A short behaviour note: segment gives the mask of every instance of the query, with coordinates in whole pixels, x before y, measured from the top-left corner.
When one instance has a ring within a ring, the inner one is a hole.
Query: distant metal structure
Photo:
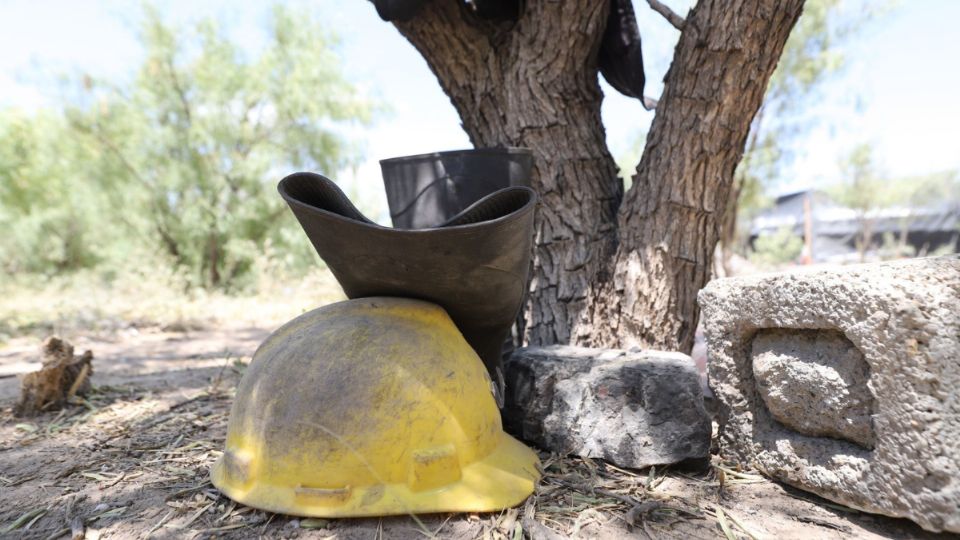
[[[881,245],[885,235],[892,235],[899,241],[906,235],[904,244],[913,248],[919,256],[949,246],[953,252],[960,252],[960,201],[949,201],[935,206],[913,207],[904,206],[879,209],[860,216],[856,210],[837,203],[824,192],[816,190],[805,190],[778,196],[773,207],[762,212],[751,221],[750,240],[751,246],[758,237],[773,234],[785,227],[805,241],[804,259],[813,262],[845,262],[857,260],[855,241],[861,230],[861,218],[871,220],[872,253]]]

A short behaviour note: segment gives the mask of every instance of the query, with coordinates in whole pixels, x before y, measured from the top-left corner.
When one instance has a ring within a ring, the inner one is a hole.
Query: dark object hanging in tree
[[[532,155],[529,150],[518,148],[483,148],[477,149],[440,152],[380,160],[391,219],[394,227],[402,229],[417,229],[438,226],[482,198],[498,190],[512,186],[530,186]]]
[[[516,0],[473,0],[469,2],[478,16],[485,19],[503,21],[509,20],[514,21],[518,19],[520,15],[520,1]]]
[[[426,0],[374,0],[375,7],[380,18],[385,21],[407,21],[411,19],[420,11]]]
[[[519,0],[472,0],[468,3],[477,16],[485,19],[502,21],[507,20],[518,20],[521,8]],[[426,2],[425,0],[373,0],[378,14],[382,20],[405,22],[417,15]]]
[[[640,36],[631,0],[610,0],[611,4],[598,58],[600,72],[610,85],[620,93],[644,101],[643,93],[645,80]]]
[[[504,389],[501,348],[519,311],[526,289],[537,195],[528,187],[510,187],[487,196],[436,228],[413,230],[393,229],[377,225],[362,215],[330,179],[311,173],[297,173],[283,179],[277,187],[314,246],[349,298],[389,296],[427,300],[443,307],[486,366],[494,383],[494,394],[499,406],[503,405]]]

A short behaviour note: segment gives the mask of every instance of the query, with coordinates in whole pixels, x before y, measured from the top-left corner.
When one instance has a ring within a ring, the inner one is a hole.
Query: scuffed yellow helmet
[[[487,369],[440,306],[418,300],[379,297],[351,300],[329,305],[301,315],[272,334],[258,349],[239,386],[229,422],[225,453],[212,468],[212,482],[231,499],[263,510],[303,516],[338,517],[437,512],[491,511],[517,505],[530,495],[539,476],[536,453],[503,432]]]

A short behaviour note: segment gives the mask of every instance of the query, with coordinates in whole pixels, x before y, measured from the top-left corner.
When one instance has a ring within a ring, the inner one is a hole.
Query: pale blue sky
[[[891,175],[919,174],[960,167],[960,34],[955,28],[960,18],[960,0],[904,0],[891,12],[868,25],[848,48],[848,71],[828,83],[808,107],[816,125],[795,143],[796,158],[788,168],[788,179],[777,192],[830,182],[839,176],[838,159],[861,140],[875,143],[880,164]],[[390,104],[393,110],[362,135],[368,155],[357,176],[363,186],[379,192],[379,158],[470,146],[451,105],[418,53],[389,24],[381,22],[367,0],[317,0],[304,3],[323,17],[342,39],[341,54],[348,77],[366,92]],[[136,66],[141,53],[136,37],[137,3],[119,0],[80,2],[73,0],[0,0],[0,104],[33,108],[56,101],[55,74],[66,72],[86,72],[101,76],[124,77]],[[169,0],[156,3],[170,20],[185,23],[202,16],[215,16],[231,29],[231,34],[253,50],[262,45],[269,4],[252,0]],[[657,96],[678,34],[640,0],[635,2],[644,43],[649,95]],[[609,145],[615,155],[628,147],[635,134],[646,129],[653,116],[634,100],[623,97],[604,84],[605,100],[603,110]],[[668,1],[681,12],[689,0]]]

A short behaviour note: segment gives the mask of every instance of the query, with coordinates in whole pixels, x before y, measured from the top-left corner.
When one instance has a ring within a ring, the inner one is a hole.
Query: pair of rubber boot
[[[526,149],[480,149],[429,154],[382,160],[381,164],[393,228],[381,227],[362,215],[330,179],[311,173],[297,173],[282,180],[278,188],[312,243],[349,298],[388,296],[426,300],[444,308],[489,370],[498,407],[503,405],[504,385],[502,359],[527,286],[536,195],[529,187],[533,156]]]
[[[455,511],[492,511],[519,504],[531,493],[539,476],[537,454],[504,432],[495,395],[502,396],[501,346],[520,307],[526,287],[536,195],[528,186],[531,161],[528,151],[490,149],[417,156],[381,161],[395,228],[381,227],[363,216],[331,180],[313,173],[297,173],[282,180],[278,189],[350,299],[304,313],[275,332],[259,347],[239,386],[230,417],[225,452],[212,468],[212,482],[232,499],[260,509],[303,516],[340,517]]]

